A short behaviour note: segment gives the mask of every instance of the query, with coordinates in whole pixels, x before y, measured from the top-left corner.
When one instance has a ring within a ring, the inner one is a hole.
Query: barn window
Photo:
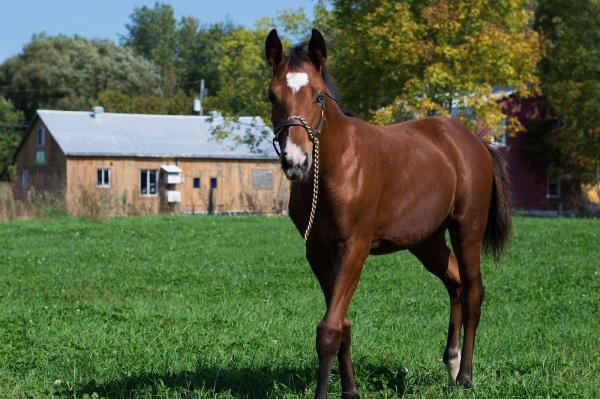
[[[252,183],[254,189],[273,189],[273,173],[271,169],[253,169],[252,172]]]
[[[151,195],[158,195],[158,170],[149,169],[147,170],[141,170],[140,180],[141,194],[150,196]]]
[[[561,179],[552,168],[548,168],[547,173],[547,198],[552,199],[557,199],[561,197]]]
[[[40,127],[37,131],[37,145],[40,146],[45,146],[46,139],[45,130],[43,127]]]
[[[42,165],[45,164],[46,159],[45,158],[45,151],[37,151],[36,154],[36,162],[38,165]]]
[[[196,189],[200,188],[200,178],[194,178],[193,181],[193,188]]]
[[[210,177],[210,188],[212,189],[216,189],[217,187],[217,179],[216,177],[212,177],[211,179]]]
[[[100,187],[108,187],[110,186],[111,174],[111,169],[107,168],[100,168],[98,169],[97,170],[97,186]]]

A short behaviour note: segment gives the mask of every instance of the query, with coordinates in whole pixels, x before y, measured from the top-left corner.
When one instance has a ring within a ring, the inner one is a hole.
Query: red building
[[[527,148],[532,137],[527,134],[533,128],[533,124],[551,117],[539,99],[535,98],[524,99],[514,96],[510,96],[501,101],[501,107],[508,116],[516,116],[526,131],[516,134],[510,134],[498,144],[506,146],[507,160],[512,181],[513,199],[513,206],[516,212],[539,215],[551,215],[570,214],[579,210],[582,196],[581,185],[577,182],[562,180],[554,174],[551,167],[548,163],[533,156]]]

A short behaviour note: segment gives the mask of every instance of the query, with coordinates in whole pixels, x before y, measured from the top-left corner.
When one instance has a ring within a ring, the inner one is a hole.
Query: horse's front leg
[[[342,377],[343,397],[353,398],[358,396],[354,380],[350,355],[350,324],[346,318],[348,308],[353,295],[356,289],[365,259],[368,254],[370,241],[366,240],[352,239],[342,244],[335,250],[328,253],[336,253],[328,269],[333,271],[332,284],[322,283],[319,274],[315,273],[324,289],[327,305],[327,312],[317,328],[317,335],[316,344],[319,361],[319,368],[317,386],[315,398],[327,398],[328,378],[331,364],[336,355],[338,355]]]
[[[336,352],[340,368],[342,391],[342,399],[355,399],[360,397],[355,383],[351,358],[351,329],[349,320],[345,318],[342,323],[341,332],[336,328],[332,328],[328,327],[327,315],[319,325],[317,329],[317,349],[319,360],[319,367],[317,387],[315,398],[327,398],[328,378],[331,364]]]
[[[351,323],[346,317],[343,322],[343,327],[340,348],[338,354],[338,361],[340,369],[342,390],[342,398],[347,399],[352,399],[359,398],[358,392],[354,378],[351,356]]]
[[[333,249],[325,248],[314,245],[315,242],[311,240],[307,248],[307,258],[315,275],[319,282],[324,294],[326,306],[329,307],[331,299],[337,268],[335,255],[331,253]],[[342,324],[342,332],[340,344],[337,356],[340,369],[340,373],[342,389],[342,398],[359,398],[354,376],[351,357],[351,323],[346,317]]]

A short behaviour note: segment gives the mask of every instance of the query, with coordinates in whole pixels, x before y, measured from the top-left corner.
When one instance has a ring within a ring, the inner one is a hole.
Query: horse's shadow
[[[94,379],[78,389],[75,396],[81,398],[91,396],[95,393],[101,397],[110,398],[127,398],[148,395],[154,397],[166,390],[176,390],[191,394],[197,390],[208,391],[215,396],[222,394],[229,394],[236,397],[253,398],[260,398],[284,396],[288,394],[295,394],[299,396],[309,396],[308,391],[314,389],[316,381],[316,369],[311,367],[303,368],[284,368],[274,369],[260,368],[256,369],[234,368],[222,368],[216,365],[207,365],[199,364],[194,371],[184,371],[170,374],[146,373],[130,376],[104,383],[97,383]],[[371,389],[378,390],[384,388],[391,389],[401,395],[405,392],[405,372],[392,370],[381,366],[366,365],[361,368],[363,377],[359,379],[359,390],[361,390],[361,381]],[[334,378],[339,378],[339,373],[334,373]]]
[[[167,390],[172,390],[191,395],[198,390],[207,391],[216,396],[228,393],[236,397],[259,398],[276,396],[277,389],[290,393],[302,394],[312,383],[314,386],[315,371],[309,368],[303,369],[273,369],[261,368],[255,369],[233,368],[222,368],[216,365],[207,365],[199,364],[195,370],[164,374],[156,373],[144,373],[130,376],[104,383],[97,383],[94,379],[78,389],[75,396],[80,398],[97,393],[100,397],[111,398],[126,398],[149,395],[154,397]]]

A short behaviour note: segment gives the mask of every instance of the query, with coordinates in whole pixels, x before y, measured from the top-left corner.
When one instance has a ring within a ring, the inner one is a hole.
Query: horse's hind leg
[[[446,346],[443,355],[443,360],[447,367],[449,383],[454,385],[459,371],[460,360],[461,304],[461,284],[457,262],[453,252],[451,252],[446,243],[444,235],[446,229],[442,229],[424,243],[410,250],[423,264],[429,271],[441,279],[447,290],[450,301],[450,316]]]
[[[469,218],[456,219],[450,226],[450,235],[453,249],[457,257],[462,287],[462,322],[464,330],[462,357],[456,383],[467,388],[472,387],[472,366],[476,332],[479,322],[484,292],[480,270],[480,264],[481,248],[485,223],[478,222]]]

